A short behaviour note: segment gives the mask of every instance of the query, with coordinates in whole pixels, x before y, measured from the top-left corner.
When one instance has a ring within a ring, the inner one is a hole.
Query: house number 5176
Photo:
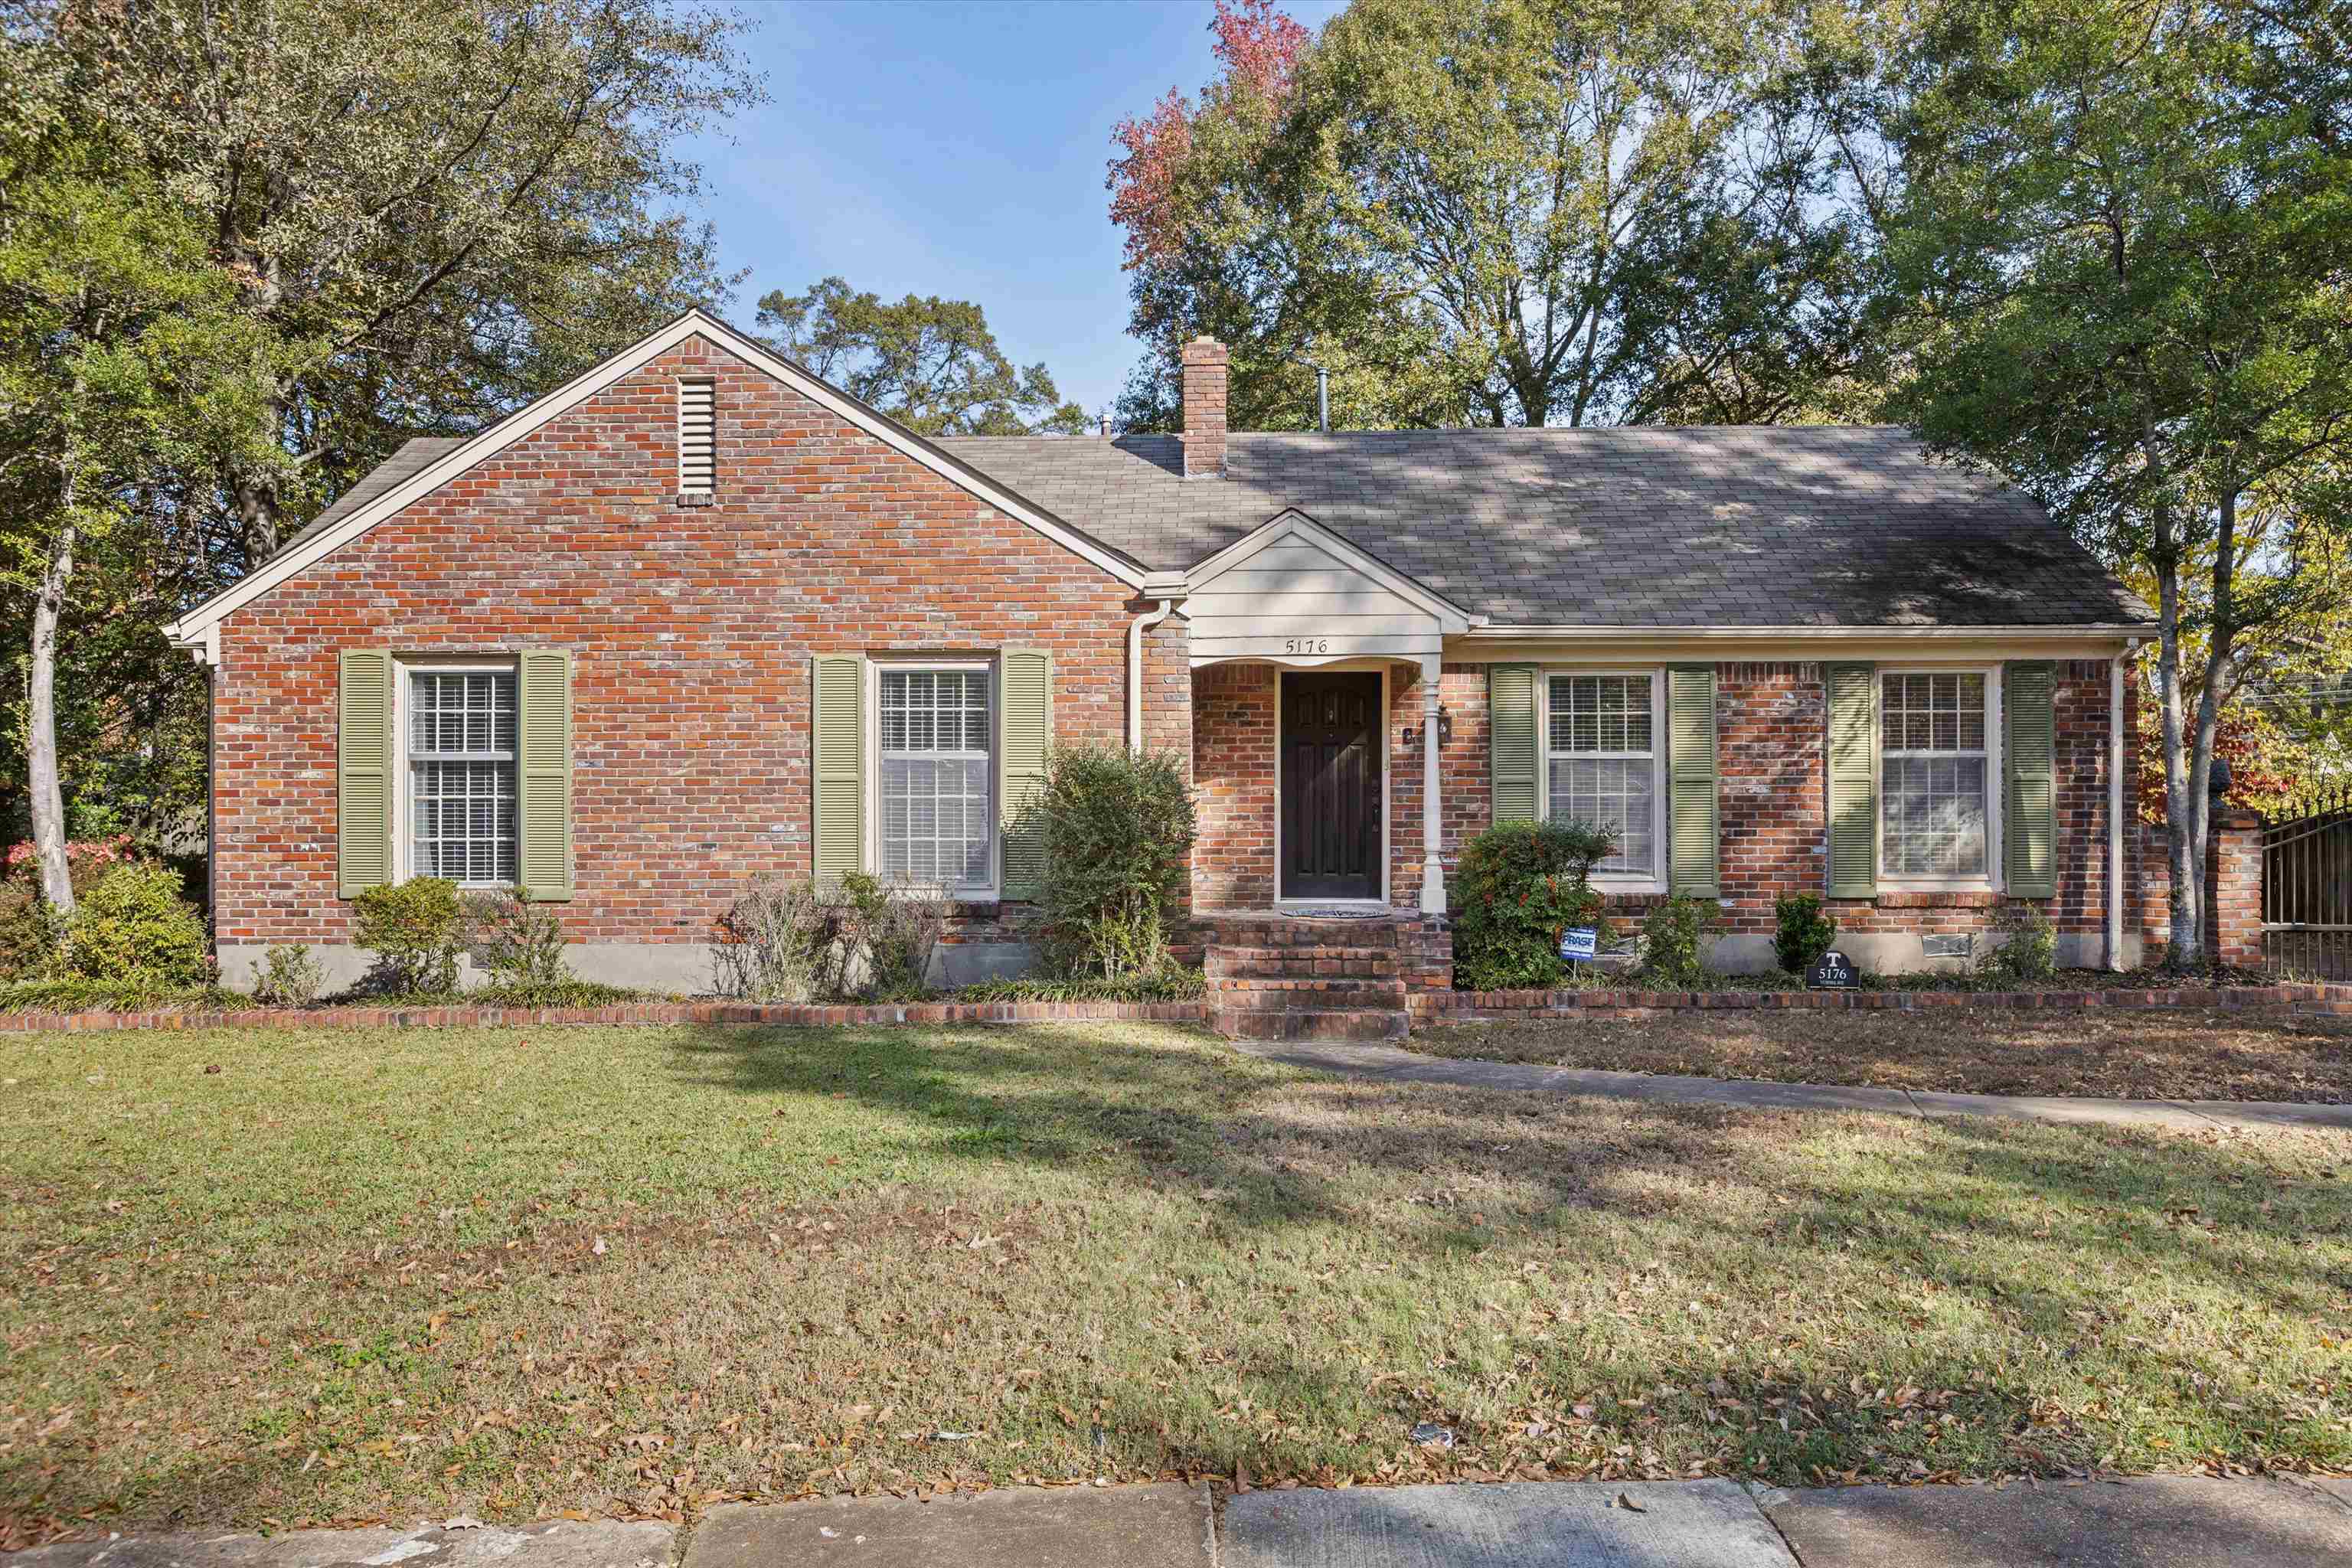
[[[1286,639],[1285,652],[1288,654],[1320,654],[1328,652],[1328,639],[1320,637],[1294,638]]]

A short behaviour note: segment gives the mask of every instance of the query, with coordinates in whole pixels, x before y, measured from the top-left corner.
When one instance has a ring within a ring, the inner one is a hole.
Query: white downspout
[[[2124,705],[2126,694],[2125,665],[2139,644],[2136,638],[2127,640],[2123,650],[2111,661],[2108,810],[2109,828],[2106,913],[2106,966],[2112,973],[2124,971],[2123,942],[2126,897],[2124,873],[2125,733]]]
[[[1127,655],[1128,672],[1127,739],[1129,752],[1139,754],[1143,747],[1142,668],[1143,632],[1164,622],[1172,612],[1174,599],[1161,598],[1157,601],[1157,610],[1140,615],[1131,621],[1128,632]]]

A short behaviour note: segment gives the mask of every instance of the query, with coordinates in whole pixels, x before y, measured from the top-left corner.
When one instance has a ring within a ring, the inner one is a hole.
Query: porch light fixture
[[[1441,750],[1452,743],[1454,729],[1450,710],[1442,704],[1438,712],[1438,742]],[[1419,726],[1406,725],[1401,732],[1401,745],[1408,749],[1418,744],[1420,732]]]

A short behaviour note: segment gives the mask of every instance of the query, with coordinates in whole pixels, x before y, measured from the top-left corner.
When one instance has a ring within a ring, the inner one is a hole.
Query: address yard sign
[[[1859,982],[1856,968],[1844,954],[1833,949],[1824,953],[1808,972],[1807,980],[1808,988],[1815,990],[1840,990],[1854,988]]]

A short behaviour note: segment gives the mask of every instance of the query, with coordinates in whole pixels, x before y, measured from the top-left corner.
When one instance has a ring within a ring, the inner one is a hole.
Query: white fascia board
[[[1184,576],[1190,592],[1197,594],[1222,574],[1241,565],[1264,550],[1286,538],[1304,538],[1332,553],[1342,562],[1437,617],[1442,632],[1453,636],[1470,631],[1471,619],[1465,611],[1296,508],[1288,508],[1249,533],[1188,569]]]
[[[482,432],[320,534],[304,539],[163,629],[176,646],[192,647],[225,618],[384,520],[507,448],[691,337],[701,335],[997,510],[1021,521],[1131,587],[1140,588],[1149,574],[1027,501],[949,458],[886,416],[824,383],[699,310],[689,311]]]

